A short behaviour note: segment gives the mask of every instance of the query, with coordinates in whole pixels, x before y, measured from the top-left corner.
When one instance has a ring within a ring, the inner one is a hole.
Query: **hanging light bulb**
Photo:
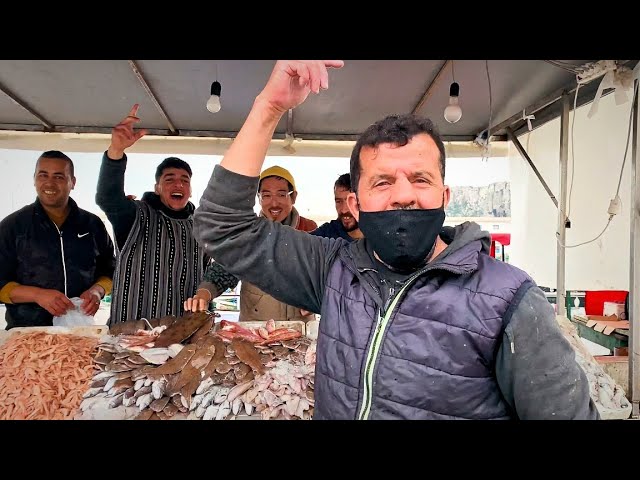
[[[221,85],[218,81],[214,81],[211,85],[211,95],[206,105],[208,111],[212,113],[216,113],[220,111],[221,107],[220,99],[221,89]]]
[[[458,122],[461,118],[462,114],[462,110],[458,103],[459,101],[459,83],[453,82],[450,87],[450,97],[448,106],[444,109],[444,118],[450,123],[454,123]]]

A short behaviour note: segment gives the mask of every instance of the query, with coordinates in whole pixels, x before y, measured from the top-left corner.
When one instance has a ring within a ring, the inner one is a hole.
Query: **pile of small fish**
[[[215,372],[224,372],[233,365],[234,369],[229,371],[228,375],[234,372],[237,365],[250,365],[252,369],[245,377],[238,379],[236,374],[236,385],[231,387],[233,380],[229,381],[229,377],[214,375],[202,381],[191,404],[190,410],[196,418],[221,420],[233,415],[231,419],[240,414],[252,415],[254,411],[261,412],[262,419],[281,418],[300,418],[311,419],[313,411],[313,377],[315,365],[315,341],[300,337],[296,339],[273,343],[266,345],[254,345],[242,339],[235,339],[226,345],[224,360],[218,366]]]
[[[122,405],[126,407],[136,405],[142,410],[153,403],[153,409],[162,412],[166,410],[168,417],[181,410],[185,411],[186,400],[181,396],[174,398],[171,407],[168,401],[161,400],[168,383],[163,373],[154,371],[159,365],[166,370],[173,368],[172,373],[182,372],[191,373],[185,366],[199,347],[198,341],[208,334],[213,324],[213,317],[203,313],[178,318],[172,317],[148,322],[152,330],[134,329],[132,327],[145,326],[134,322],[126,322],[111,330],[122,332],[118,336],[108,335],[101,338],[94,361],[100,367],[100,371],[95,375],[80,407],[83,412],[105,401],[105,397],[110,398],[109,407],[114,408]],[[195,342],[184,346],[181,342]],[[178,390],[186,385],[179,385]]]
[[[267,363],[268,368],[264,374],[257,377],[242,398],[244,402],[254,404],[264,420],[276,418],[287,419],[311,419],[313,415],[314,397],[314,377],[316,349],[316,342],[308,339],[301,339],[296,345],[289,343],[288,346],[295,348],[297,352],[305,354],[301,356],[292,354],[283,359]],[[271,347],[272,350],[279,347]]]
[[[95,371],[92,359],[97,342],[96,338],[67,334],[52,334],[37,331],[28,333],[15,333],[0,349],[0,419],[40,419],[49,420],[73,418],[82,400],[83,395]]]
[[[567,321],[560,322],[561,329],[565,337],[574,348],[577,362],[585,372],[589,383],[591,398],[599,409],[604,408],[610,410],[620,410],[629,409],[630,405],[621,386],[616,383],[611,376],[607,374],[590,353],[580,340],[575,327]]]
[[[139,413],[135,419],[232,419],[242,414],[251,415],[256,411],[262,412],[262,418],[311,418],[313,402],[313,372],[315,360],[315,342],[301,337],[301,333],[292,329],[277,329],[273,321],[268,322],[262,333],[223,320],[216,330],[213,316],[201,313],[192,314],[170,322],[146,325],[152,330],[135,329],[131,326],[121,327],[119,336],[107,336],[101,339],[95,359],[102,369],[94,378],[81,406],[83,412],[110,397],[109,407],[137,407]]]

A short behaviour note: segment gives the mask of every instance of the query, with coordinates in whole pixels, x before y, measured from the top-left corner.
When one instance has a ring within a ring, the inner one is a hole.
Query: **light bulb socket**
[[[453,82],[450,86],[450,96],[453,97],[457,97],[459,96],[460,88],[458,83],[457,82]]]
[[[221,92],[221,85],[218,81],[214,81],[211,85],[211,95],[215,95],[220,96]]]

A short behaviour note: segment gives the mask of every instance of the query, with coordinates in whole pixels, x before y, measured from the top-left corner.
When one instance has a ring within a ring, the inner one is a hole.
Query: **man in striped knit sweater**
[[[193,296],[201,280],[209,258],[198,245],[192,234],[194,205],[190,202],[192,170],[187,163],[176,157],[166,158],[157,168],[155,178],[155,192],[146,192],[140,201],[129,198],[124,194],[124,177],[127,161],[125,150],[147,133],[144,129],[134,131],[133,127],[139,120],[137,103],[129,113],[112,131],[111,144],[103,156],[96,194],[96,203],[106,214],[113,227],[117,253],[117,261],[113,282],[113,292],[109,325],[129,320],[158,318],[169,315],[179,316],[183,314],[183,304],[186,299]]]

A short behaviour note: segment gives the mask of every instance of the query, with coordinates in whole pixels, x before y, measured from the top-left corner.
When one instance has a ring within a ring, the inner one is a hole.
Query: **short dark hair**
[[[155,179],[157,184],[164,171],[169,168],[175,168],[182,169],[188,172],[190,178],[192,176],[192,171],[188,163],[176,157],[168,157],[163,160],[158,166],[156,170]]]
[[[64,160],[68,163],[71,175],[73,177],[75,176],[74,171],[74,166],[73,162],[67,155],[60,151],[56,150],[49,150],[51,151],[46,151],[41,154],[38,160],[41,158],[59,159]],[[38,161],[36,164],[36,172],[37,170]]]
[[[404,147],[415,135],[424,133],[430,136],[434,141],[440,153],[439,163],[443,181],[445,177],[445,160],[446,156],[444,144],[436,128],[430,119],[414,114],[403,114],[401,115],[390,115],[369,126],[358,139],[351,154],[350,167],[352,191],[357,193],[361,169],[360,156],[362,147],[367,146],[375,147],[384,143],[389,143]]]
[[[345,173],[345,174],[340,175],[334,184],[334,189],[338,188],[342,188],[348,190],[352,192],[353,190],[351,184],[351,177],[349,173]]]

